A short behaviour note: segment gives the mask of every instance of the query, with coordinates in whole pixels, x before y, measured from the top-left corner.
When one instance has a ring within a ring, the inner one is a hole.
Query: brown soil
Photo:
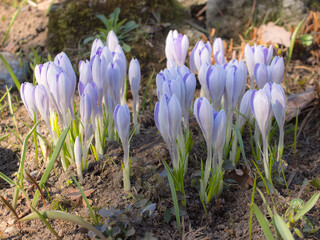
[[[115,213],[107,218],[99,217],[101,225],[111,219],[116,219],[110,226],[122,228],[117,237],[126,238],[125,234],[133,228],[135,233],[127,239],[180,239],[173,213],[173,205],[167,178],[163,176],[164,168],[161,160],[171,163],[167,148],[154,123],[152,107],[157,97],[153,96],[153,101],[147,103],[147,111],[140,117],[141,133],[132,137],[130,148],[132,159],[132,196],[123,193],[121,163],[123,153],[121,145],[116,142],[107,142],[103,159],[97,163],[91,156],[89,168],[84,174],[84,179],[81,185],[87,191],[89,200],[94,209],[114,209],[122,212],[122,218],[117,218]],[[202,206],[197,189],[191,187],[191,182],[200,171],[200,159],[204,159],[206,155],[204,139],[195,119],[191,117],[191,128],[194,144],[190,154],[188,172],[185,178],[187,208],[181,207],[182,222],[183,228],[182,239],[248,239],[251,195],[253,179],[246,171],[243,164],[244,176],[239,176],[233,171],[226,172],[224,189],[219,200],[215,199],[207,206],[207,216]],[[302,185],[305,180],[320,179],[320,107],[319,100],[315,99],[302,112],[299,117],[297,147],[295,154],[292,147],[286,147],[283,158],[288,164],[285,171],[287,181],[292,178],[289,183],[289,194],[282,182],[274,184],[279,194],[273,196],[278,208],[278,212],[283,214],[288,207],[289,201],[298,197],[306,201],[318,190],[308,184],[304,189]],[[70,175],[63,171],[60,162],[57,162],[46,185],[45,200],[49,204],[45,207],[40,199],[37,210],[52,209],[62,210],[80,216],[92,223],[88,209],[83,203],[81,197],[72,198],[72,189],[76,188],[75,184],[69,185]],[[49,229],[39,220],[21,222],[20,230],[15,218],[8,208],[0,201],[0,239],[56,239]],[[13,179],[18,168],[22,145],[8,128],[16,129],[13,119],[7,107],[1,112],[0,127],[0,136],[9,133],[9,137],[0,142],[0,171]],[[312,85],[316,76],[311,74],[319,70],[319,60],[311,55],[306,59],[295,55],[287,70],[288,90],[294,93],[303,91]],[[29,54],[31,46],[45,46],[42,41],[46,39],[43,34],[46,30],[47,19],[31,13],[36,10],[27,7],[15,21],[15,26],[23,26],[23,22],[30,21],[30,31],[41,25],[44,29],[35,33],[33,39],[29,41],[30,45],[17,45]],[[163,51],[166,32],[161,29],[151,41],[154,48],[161,49],[154,52],[150,62],[142,62],[146,83],[154,67],[156,73],[165,66],[165,61],[159,61],[164,55]],[[64,239],[92,239],[86,230],[74,224],[58,220],[48,220],[52,227]],[[12,96],[16,121],[19,134],[24,138],[29,129],[23,122],[33,125],[18,93],[13,91]],[[20,30],[23,35],[25,28],[13,27],[6,49],[15,53]],[[26,168],[30,172],[36,171],[34,147],[30,139],[26,156]],[[14,189],[0,178],[0,195],[11,203]],[[320,223],[320,201],[306,217],[318,227]],[[154,214],[139,219],[135,214],[151,203],[157,203]],[[25,199],[21,198],[18,202],[17,212],[20,218],[27,215],[31,212],[27,207]],[[264,235],[254,216],[252,230],[253,239],[264,239]],[[0,13],[6,12],[6,20],[13,14],[13,10],[0,4]],[[291,146],[294,141],[293,131],[285,136],[285,146]],[[261,197],[256,192],[255,203],[266,213]],[[313,234],[305,234],[305,239],[320,239],[320,232]],[[26,182],[29,187],[28,193],[31,200],[34,194],[34,187]],[[294,122],[287,123],[286,129],[294,128]],[[42,122],[42,133],[47,136],[46,128]],[[77,175],[72,164],[69,169],[72,174]],[[6,31],[0,28],[1,36]],[[248,139],[246,135],[245,145],[248,145]],[[40,176],[44,172],[40,169]],[[259,188],[264,192],[264,188]]]

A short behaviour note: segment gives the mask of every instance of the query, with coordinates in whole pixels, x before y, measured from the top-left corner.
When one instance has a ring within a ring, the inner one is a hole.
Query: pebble
[[[13,225],[15,223],[15,219],[14,218],[10,218],[8,221],[9,226],[10,225]]]
[[[18,228],[14,227],[7,227],[4,232],[5,233],[9,235],[17,235],[19,232]]]

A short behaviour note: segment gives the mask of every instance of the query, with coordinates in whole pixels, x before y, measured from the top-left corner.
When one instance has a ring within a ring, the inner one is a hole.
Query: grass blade
[[[311,210],[314,205],[315,205],[319,198],[320,194],[320,192],[319,192],[315,194],[311,197],[311,198],[297,214],[295,215],[294,220],[296,222],[309,211]]]
[[[246,164],[247,166],[248,164],[248,162],[245,154],[243,142],[240,131],[237,125],[232,126],[234,127],[236,134],[240,147],[242,155],[242,157],[243,157]]]
[[[41,213],[34,208],[32,208],[33,210],[44,223],[48,228],[55,236],[58,240],[61,240],[60,236],[55,232],[57,231],[54,231],[54,230],[43,215],[41,215]]]
[[[25,173],[29,181],[31,181],[35,187],[39,190],[41,197],[43,201],[44,206],[46,206],[46,202],[43,194],[41,189],[40,188],[38,184],[32,176],[27,172]]]
[[[8,136],[9,138],[9,134],[5,134],[7,135],[0,136],[0,142],[7,138]]]
[[[274,218],[276,227],[283,239],[288,240],[294,240],[293,236],[291,232],[287,226],[284,220],[275,212],[274,214]]]
[[[304,23],[306,19],[306,18],[302,20],[298,25],[294,31],[291,38],[291,41],[289,49],[287,59],[287,63],[286,63],[287,65],[290,61],[292,56],[293,50],[298,33]]]
[[[269,222],[268,222],[259,208],[254,202],[251,206],[252,209],[255,214],[260,225],[261,226],[264,233],[267,239],[268,240],[273,240],[274,238],[271,231],[269,227]]]
[[[15,184],[11,179],[1,172],[0,173],[0,177],[4,180],[11,185],[15,185]]]
[[[0,58],[4,64],[6,68],[14,82],[18,90],[19,92],[20,90],[20,83],[13,71],[11,67],[3,56],[4,55],[0,54]]]
[[[176,217],[177,225],[180,233],[181,231],[180,215],[178,201],[173,178],[172,173],[169,167],[165,161],[163,159],[163,164],[164,164],[168,179],[170,187],[172,197],[174,205],[174,209]]]
[[[17,17],[20,12],[23,5],[26,1],[27,0],[25,0],[21,2],[19,7],[16,11],[9,25],[8,29],[2,42],[2,45],[1,46],[3,47],[7,39],[12,26],[14,23]]]
[[[0,200],[6,205],[15,216],[16,217],[18,222],[19,228],[20,230],[21,226],[19,221],[19,217],[16,211],[13,207],[6,199],[1,196],[0,195]]]
[[[75,215],[70,214],[62,211],[54,210],[47,210],[43,211],[38,212],[45,218],[53,219],[57,219],[66,221],[74,223],[79,225],[93,232],[102,239],[105,240],[107,240],[105,236],[97,229],[94,227],[89,223],[83,219]],[[19,220],[21,221],[37,219],[41,218],[36,214],[38,213],[33,213]]]
[[[87,206],[89,210],[91,216],[95,224],[98,225],[99,223],[93,210],[90,204],[89,203],[87,198],[84,192],[83,191],[83,190],[79,183],[74,176],[70,173],[69,173],[73,180],[77,186]]]
[[[250,208],[250,215],[249,230],[249,240],[251,240],[252,227],[253,211],[253,210],[254,209]],[[255,175],[254,183],[252,193],[251,202],[251,206],[254,202],[254,198],[255,194],[256,184],[257,176]]]
[[[39,123],[39,121],[38,121],[29,132],[24,140],[22,150],[20,164],[18,172],[19,179],[20,181],[20,185],[23,186],[23,182],[24,178],[23,179],[24,165],[25,159],[27,146],[28,140],[35,130]],[[16,187],[14,195],[13,204],[14,209],[16,208],[17,204],[18,197],[19,191]]]
[[[58,157],[61,149],[64,143],[66,137],[68,133],[70,126],[68,126],[62,133],[60,136],[54,151],[52,155],[45,171],[39,183],[40,188],[42,189],[47,181],[49,177],[54,164]],[[40,193],[38,189],[35,193],[32,203],[32,205],[34,208],[38,200]]]

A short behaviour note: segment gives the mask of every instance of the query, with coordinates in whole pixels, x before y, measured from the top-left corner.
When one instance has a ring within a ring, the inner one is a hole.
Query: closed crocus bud
[[[80,181],[82,181],[83,177],[82,172],[82,167],[81,150],[81,143],[79,138],[77,135],[74,146],[74,151],[75,159],[77,170],[77,174]]]
[[[190,110],[193,99],[196,86],[196,79],[194,74],[184,65],[180,66],[182,67],[179,67],[178,71],[180,75],[183,80],[185,90],[185,94],[184,113],[185,117],[187,112],[189,115],[189,110]]]
[[[213,148],[215,153],[222,154],[225,141],[226,133],[226,115],[224,111],[225,110],[220,110],[220,111],[213,114],[214,120],[212,136]]]
[[[213,111],[212,107],[207,99],[203,97],[199,98],[197,98],[194,103],[194,114],[201,129],[207,144],[207,146],[211,146],[212,140],[213,123],[214,123],[213,115]]]
[[[180,66],[184,64],[187,55],[189,44],[188,36],[180,34],[177,30],[171,31],[173,30],[170,30],[167,37],[165,50],[166,56],[168,61],[167,66],[169,68],[173,66],[176,65]],[[173,64],[175,64],[174,65],[170,65]]]
[[[95,84],[98,96],[99,105],[103,105],[101,103],[103,96],[103,95],[105,88],[106,81],[105,80],[105,76],[102,75],[102,68],[106,68],[106,66],[103,66],[100,58],[99,55],[95,55],[91,60],[92,66],[92,77],[93,81]]]
[[[121,83],[121,79],[120,68],[118,62],[114,62],[116,63],[110,63],[107,68],[107,75],[106,77],[108,84],[109,87],[108,92],[113,101],[113,106],[120,104],[120,99]]]
[[[241,114],[237,115],[239,116],[239,121],[238,125],[240,129],[242,128],[246,121],[247,120],[243,117],[245,116],[248,120],[250,118],[251,110],[250,106],[251,96],[253,90],[251,89],[250,89],[246,91],[242,98],[241,103],[240,101],[239,112]]]
[[[20,90],[20,94],[23,102],[28,112],[31,119],[34,120],[34,113],[36,117],[36,121],[38,118],[38,111],[35,100],[34,95],[34,89],[35,87],[30,83],[26,82],[22,84]]]
[[[270,113],[272,108],[269,100],[267,95],[263,89],[259,89],[261,90],[254,90],[251,95],[251,103],[250,101],[251,110],[255,118],[261,133],[264,141],[266,140],[268,130],[269,120],[270,122],[272,116]]]
[[[34,97],[37,108],[48,127],[50,134],[52,134],[50,123],[49,114],[49,96],[44,86],[42,85],[38,85],[34,87]]]
[[[248,70],[252,85],[251,87],[253,88],[254,71],[255,66],[254,55],[254,51],[252,47],[248,44],[246,44],[244,53],[245,57],[246,63]]]
[[[234,110],[240,99],[242,88],[243,90],[243,85],[244,81],[243,80],[243,76],[241,68],[237,68],[236,66],[232,66],[227,68],[226,81],[226,91],[227,99],[229,106],[232,110]]]
[[[123,145],[127,145],[129,140],[130,120],[130,113],[127,105],[125,104],[121,105],[117,105],[114,112],[114,119],[116,128],[119,136]]]
[[[258,88],[261,89],[263,88],[266,83],[270,82],[270,72],[268,68],[265,64],[262,63],[262,64],[257,63],[254,70],[254,74]]]
[[[103,43],[100,39],[95,39],[93,42],[91,49],[90,59],[92,59],[94,55],[95,56],[97,54],[98,54],[99,49],[103,49],[105,47]]]
[[[271,63],[270,68],[271,76],[271,80],[273,83],[277,83],[279,84],[283,81],[284,73],[284,61],[282,57],[277,56],[275,57],[274,57]]]
[[[224,54],[224,46],[223,42],[221,38],[216,38],[213,43],[213,52],[216,64],[222,65],[226,63],[225,61]]]
[[[182,110],[183,108],[184,110],[185,100],[185,88],[182,79],[179,77],[175,79],[169,79],[164,82],[162,86],[162,93],[165,94],[166,94],[171,97],[174,95],[176,96],[180,104]]]
[[[78,88],[80,96],[81,96],[84,89],[84,86],[88,83],[92,81],[93,81],[92,76],[92,66],[90,61],[86,60],[87,61],[80,61],[79,64],[79,79]]]
[[[265,65],[269,65],[271,61],[273,54],[273,48],[271,44],[269,48],[268,48],[263,45],[257,45],[259,46],[255,46],[254,53],[255,64],[256,63],[264,63]]]
[[[95,119],[97,115],[98,111],[98,105],[97,107],[98,99],[98,95],[97,88],[94,82],[90,82],[92,83],[87,83],[84,89],[83,94],[85,94],[90,97],[91,103],[91,118],[93,123],[93,127],[95,130],[95,121],[92,119]]]
[[[113,30],[110,30],[107,36],[107,45],[111,52],[115,51],[116,47],[119,45],[119,42],[117,37]]]
[[[162,86],[165,81],[165,76],[162,71],[158,73],[156,77],[157,94],[158,100],[159,102],[163,94],[162,91]]]
[[[285,120],[286,106],[286,97],[283,89],[282,86],[276,83],[274,83],[272,84],[271,93],[271,103],[274,115],[278,124],[279,128],[283,128]]]
[[[202,41],[198,41],[191,53],[190,60],[190,68],[193,73],[200,70],[202,64],[206,63],[210,64],[211,62],[211,51],[212,51],[210,42],[205,43]]]
[[[85,131],[85,135],[86,135],[88,127],[90,123],[91,114],[92,110],[92,101],[90,97],[90,95],[84,94],[83,94],[80,99],[80,111],[81,121],[83,125]]]
[[[221,101],[222,96],[225,88],[226,76],[226,72],[224,68],[220,65],[215,64],[217,65],[211,66],[209,67],[207,71],[206,77],[206,81],[210,96],[211,99],[213,104],[213,109],[218,112]]]
[[[64,72],[68,75],[68,77],[72,84],[71,84],[73,91],[75,91],[76,85],[76,75],[73,68],[69,58],[68,57],[66,53],[62,52],[55,57],[54,62],[56,64],[61,67]]]
[[[175,144],[180,129],[181,121],[181,107],[179,102],[176,96],[174,95],[171,97],[165,94],[161,97],[160,102],[156,103],[154,112],[154,116],[156,125],[162,136],[167,144]]]
[[[140,82],[141,78],[141,74],[140,65],[138,60],[133,58],[130,62],[128,75],[129,79],[129,82],[131,87],[131,91],[133,96],[136,97],[139,95]]]
[[[207,84],[207,72],[211,65],[209,64],[203,64],[200,69],[198,76],[199,81],[201,86],[202,91],[204,92],[204,96],[208,99],[210,99],[210,95],[209,90]]]

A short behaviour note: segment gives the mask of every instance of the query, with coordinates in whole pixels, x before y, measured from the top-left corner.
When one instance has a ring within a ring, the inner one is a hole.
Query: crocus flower
[[[271,111],[271,106],[270,101],[266,93],[263,89],[259,89],[261,90],[254,90],[251,95],[251,103],[250,101],[251,110],[257,122],[259,128],[262,135],[263,139],[266,139],[268,131],[268,126],[272,116]]]
[[[221,38],[216,38],[213,43],[213,52],[215,60],[216,63],[220,65],[226,64],[225,63],[224,52],[224,46],[223,42]]]
[[[188,36],[180,34],[177,30],[171,31],[173,30],[170,30],[166,39],[166,43],[165,50],[167,61],[167,68],[169,68],[176,65],[180,66],[184,64],[187,55],[189,44]]]
[[[225,141],[226,133],[226,115],[223,109],[218,112],[214,112],[214,121],[213,128],[212,139],[214,152],[221,156],[222,158],[222,154]]]
[[[210,95],[211,101],[212,99],[213,108],[216,112],[217,110],[218,112],[221,101],[222,96],[224,92],[226,81],[226,73],[225,69],[221,66],[216,64],[217,65],[211,66],[210,65],[207,69],[206,78],[206,84]]]
[[[88,83],[93,81],[92,76],[92,66],[90,61],[86,60],[87,61],[80,61],[79,64],[79,80],[78,87],[80,95],[82,95],[83,89],[84,91],[84,86]]]
[[[62,68],[62,70],[66,73],[71,84],[71,90],[70,88],[71,95],[69,99],[69,108],[72,116],[74,119],[74,111],[73,107],[74,101],[74,93],[76,88],[76,84],[77,80],[76,79],[76,75],[73,68],[71,63],[67,55],[63,52],[61,52],[55,57],[54,62],[56,64]]]
[[[279,128],[283,128],[285,120],[286,101],[286,97],[283,89],[282,86],[276,83],[274,83],[272,84],[271,93],[271,103],[274,115],[278,124]]]
[[[103,42],[99,39],[95,39],[93,42],[91,49],[90,59],[92,59],[94,55],[95,56],[97,54],[98,54],[99,49],[103,49],[104,47],[104,46]]]
[[[251,96],[253,90],[252,89],[248,89],[242,98],[241,102],[240,103],[239,109],[239,113],[242,113],[238,115],[238,119],[239,119],[237,124],[238,124],[240,130],[242,128],[246,121],[246,119],[242,116],[244,116],[248,119],[250,118],[251,110],[250,106]]]
[[[202,64],[206,63],[210,64],[211,62],[211,53],[212,51],[210,42],[205,43],[202,41],[198,41],[193,49],[191,53],[190,60],[190,69],[192,73],[196,73],[196,71],[200,72],[199,71],[202,65]]]
[[[77,135],[74,145],[74,151],[76,166],[77,170],[77,174],[80,181],[82,181],[83,180],[82,169],[81,151],[81,145],[79,137]]]
[[[34,87],[34,98],[36,106],[45,122],[46,123],[50,133],[52,136],[52,133],[49,116],[49,96],[47,92],[45,87],[42,85],[38,85]]]
[[[35,100],[34,95],[34,91],[35,87],[30,83],[26,82],[22,84],[20,90],[20,94],[23,102],[28,112],[31,119],[34,120],[34,116],[36,116],[36,122],[38,118],[38,109]]]
[[[269,65],[273,55],[273,49],[272,44],[268,49],[264,46],[260,45],[256,45],[252,47],[248,44],[246,44],[245,49],[245,57],[248,70],[251,81],[251,89],[253,89],[254,75],[254,70],[257,63],[262,63],[266,65]]]
[[[226,95],[228,104],[230,109],[234,110],[240,99],[242,91],[244,87],[243,73],[241,68],[237,68],[236,66],[231,66],[226,69],[227,73],[226,74]]]
[[[80,111],[81,121],[83,125],[84,129],[85,135],[86,136],[88,128],[90,123],[92,108],[92,101],[89,94],[83,94],[80,99]]]
[[[270,70],[265,64],[261,63],[262,64],[257,63],[254,69],[254,74],[258,88],[261,89],[263,88],[265,84],[271,81],[271,77]]]
[[[139,90],[140,86],[141,74],[140,65],[138,60],[133,58],[130,62],[129,69],[128,78],[129,76],[129,81],[133,98],[133,114],[134,122],[135,132],[139,134],[140,130],[138,122],[139,102]]]
[[[130,119],[130,113],[127,105],[125,104],[123,105],[117,105],[114,112],[114,117],[115,125],[123,146],[124,156],[124,166],[123,173],[124,191],[130,191],[131,186],[130,181],[130,170],[129,161],[130,163],[129,156],[129,141]]]
[[[118,61],[114,63],[109,63],[109,64],[107,68],[107,74],[106,78],[108,83],[109,89],[108,87],[108,92],[110,96],[113,101],[113,106],[120,104],[120,100],[121,98],[120,94],[121,88],[121,71]],[[113,109],[110,110],[113,112]]]
[[[197,98],[194,103],[194,114],[201,129],[207,144],[207,148],[208,158],[212,157],[211,156],[211,150],[210,152],[212,141],[212,135],[214,119],[213,118],[213,109],[209,102],[206,98],[202,97],[201,98]]]
[[[282,57],[277,56],[275,57],[274,57],[270,65],[271,78],[271,82],[280,84],[282,82],[284,74],[284,61]]]
[[[110,30],[107,36],[107,45],[111,52],[114,52],[116,48],[119,44],[118,38],[117,37],[113,30]]]

